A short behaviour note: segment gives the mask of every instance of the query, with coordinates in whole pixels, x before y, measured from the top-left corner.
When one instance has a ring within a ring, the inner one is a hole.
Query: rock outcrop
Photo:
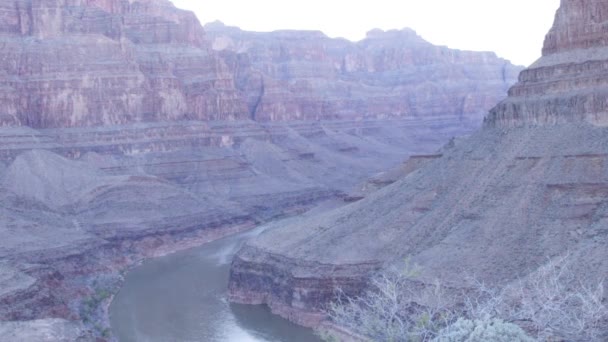
[[[509,98],[497,106],[489,115],[484,128],[465,139],[453,141],[413,172],[401,171],[404,175],[395,182],[351,204],[328,213],[268,231],[246,245],[233,260],[229,287],[231,300],[243,303],[266,303],[277,313],[305,325],[316,325],[323,319],[322,310],[333,297],[336,286],[354,295],[362,290],[372,272],[409,257],[421,266],[420,283],[432,284],[437,278],[457,293],[472,286],[470,276],[474,275],[488,284],[504,285],[533,272],[549,258],[568,252],[581,279],[601,279],[608,271],[608,210],[608,129],[599,125],[606,116],[600,104],[608,77],[602,70],[604,41],[595,35],[604,29],[605,1],[583,0],[563,0],[554,27],[547,37],[545,55],[520,77],[520,82],[511,89]]]
[[[2,0],[0,4],[3,24],[0,24],[1,63],[0,122],[6,124],[20,124],[38,128],[109,125],[154,121],[172,121],[184,119],[215,120],[237,119],[247,111],[239,101],[236,90],[230,87],[233,75],[219,56],[210,52],[202,28],[193,13],[177,9],[167,0],[124,1],[120,0],[93,1],[83,0],[70,2],[33,0]]]
[[[556,15],[554,25],[546,37],[542,58],[520,74],[518,84],[509,90],[509,98],[492,110],[486,121],[486,126],[499,127],[511,127],[586,122],[596,125],[604,126],[608,124],[608,79],[606,69],[608,62],[608,5],[603,1],[563,1]]]
[[[266,33],[248,32],[217,22],[204,26],[214,50],[222,52],[230,51],[238,54],[234,64],[239,72],[236,86],[246,94],[252,118],[262,121],[287,121],[297,119],[315,120],[335,118],[344,119],[362,118],[439,117],[457,117],[464,121],[478,122],[506,91],[505,86],[515,79],[521,70],[492,53],[462,51],[435,46],[427,42],[410,29],[388,31],[372,30],[363,41],[355,43],[342,39],[330,39],[321,32],[281,31]]]

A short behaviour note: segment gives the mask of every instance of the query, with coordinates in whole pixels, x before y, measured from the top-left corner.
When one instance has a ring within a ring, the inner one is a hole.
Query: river
[[[124,285],[114,299],[110,307],[110,317],[112,329],[121,342],[188,342],[192,341],[215,342],[316,342],[320,341],[310,329],[303,328],[272,314],[266,306],[249,306],[230,304],[225,299],[229,273],[229,267],[233,256],[244,242],[262,232],[262,227],[252,231],[225,238],[197,248],[150,260],[132,270],[127,274]]]

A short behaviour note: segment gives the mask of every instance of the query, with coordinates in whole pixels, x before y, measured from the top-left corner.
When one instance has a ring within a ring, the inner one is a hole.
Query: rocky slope
[[[370,273],[408,257],[421,266],[420,283],[431,283],[438,278],[458,292],[469,287],[472,275],[489,284],[503,285],[533,272],[549,258],[569,252],[580,277],[584,279],[601,279],[608,271],[608,233],[606,229],[608,214],[608,130],[602,124],[607,116],[606,108],[598,105],[608,78],[601,67],[608,57],[602,57],[605,1],[579,0],[563,0],[554,25],[547,37],[544,56],[520,76],[520,82],[511,89],[510,97],[491,111],[483,128],[466,139],[452,141],[415,171],[395,171],[404,175],[392,184],[356,202],[326,214],[266,232],[246,245],[233,260],[229,287],[231,300],[242,303],[267,303],[276,313],[305,325],[316,325],[323,319],[322,310],[333,297],[336,286],[352,294],[362,290]]]
[[[458,131],[453,127],[438,129],[426,122],[405,121],[379,121],[275,124],[186,122],[167,124],[95,128],[35,130],[23,127],[0,130],[0,228],[3,238],[0,244],[0,320],[33,322],[7,325],[6,333],[43,324],[43,329],[64,328],[63,320],[49,325],[40,319],[57,319],[87,323],[84,335],[102,337],[108,334],[104,313],[105,306],[122,281],[121,272],[143,259],[194,246],[213,239],[250,228],[277,217],[299,213],[322,201],[343,198],[356,181],[390,166],[398,159],[436,147]]]
[[[430,45],[410,31],[370,33],[369,38],[356,44],[308,32],[248,33],[216,25],[208,26],[207,34],[192,13],[177,9],[167,0],[0,0],[0,235],[0,335],[14,341],[59,336],[66,340],[108,338],[105,308],[127,268],[147,258],[194,246],[281,216],[297,214],[324,200],[341,200],[369,176],[399,164],[409,155],[430,153],[454,136],[467,133],[481,124],[480,113],[501,99],[519,69],[492,54],[455,51]]]

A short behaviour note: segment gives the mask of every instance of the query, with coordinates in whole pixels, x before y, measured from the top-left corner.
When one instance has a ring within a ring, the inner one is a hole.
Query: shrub
[[[460,318],[453,324],[440,331],[433,342],[489,342],[533,342],[536,340],[529,336],[518,326],[514,324],[505,322],[499,319],[479,320],[471,320]]]
[[[550,260],[528,276],[498,290],[476,281],[477,288],[464,294],[464,306],[457,311],[453,308],[459,307],[447,297],[439,281],[431,286],[412,286],[419,269],[408,262],[404,270],[391,269],[372,278],[370,289],[359,297],[350,297],[340,293],[338,300],[331,305],[328,315],[334,323],[358,334],[369,337],[374,341],[393,342],[400,341],[409,342],[434,341],[438,342],[513,341],[535,341],[515,323],[525,324],[525,328],[540,340],[560,340],[594,342],[606,341],[608,334],[608,307],[605,302],[603,282],[586,282],[581,279],[580,274],[574,271],[568,255]]]
[[[418,275],[418,267],[407,262],[402,270],[393,268],[372,278],[370,289],[360,296],[356,297],[349,297],[339,292],[337,301],[332,303],[328,312],[329,317],[338,325],[358,334],[368,337],[375,341],[395,342],[400,341],[428,341],[435,336],[439,330],[455,320],[455,315],[448,309],[449,305],[444,302],[445,296],[439,282],[420,291],[412,291],[410,281]],[[427,305],[423,306],[416,303],[422,298]],[[330,336],[324,336],[325,341],[331,341]]]
[[[489,288],[478,282],[478,292],[482,294],[483,300],[476,299],[472,305],[469,297],[469,315],[475,319],[486,319],[490,317],[498,317],[511,322],[526,322],[527,326],[542,340],[563,339],[570,341],[605,341],[605,335],[608,329],[608,308],[605,302],[603,281],[593,282],[584,280],[573,268],[570,258],[568,254],[548,261],[547,263],[525,277],[500,290]]]

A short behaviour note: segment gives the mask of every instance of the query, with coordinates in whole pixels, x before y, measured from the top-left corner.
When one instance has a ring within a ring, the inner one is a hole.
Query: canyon
[[[418,167],[398,167],[376,181],[388,180],[389,186],[353,197],[353,203],[330,212],[269,230],[249,242],[237,253],[231,269],[229,295],[233,302],[269,305],[275,313],[303,325],[317,327],[326,323],[324,312],[338,287],[348,295],[357,295],[366,288],[367,281],[375,272],[408,259],[420,266],[420,275],[409,282],[412,289],[421,289],[440,280],[455,296],[475,287],[475,279],[489,286],[503,286],[534,274],[547,260],[567,253],[580,281],[601,281],[608,272],[607,194],[608,186],[608,131],[605,126],[608,119],[606,64],[608,60],[606,37],[608,5],[606,1],[562,0],[553,26],[547,35],[542,57],[519,75],[519,82],[510,89],[508,97],[488,112],[482,128],[468,137],[455,139],[433,154],[412,163]],[[422,297],[418,305],[425,305]]]
[[[258,121],[423,117],[455,116],[476,122],[504,93],[521,69],[490,53],[461,52],[431,45],[409,30],[389,32],[371,31],[367,39],[357,43],[328,38],[319,32],[298,32],[282,31],[266,34],[247,33],[217,24],[202,28],[193,13],[176,9],[168,0],[144,0],[129,2],[120,0],[55,2],[28,0],[7,0],[0,3],[3,25],[0,30],[3,55],[0,72],[3,76],[0,121],[4,125],[23,125],[34,128],[61,128],[188,120],[223,121],[253,120]]]
[[[385,32],[373,29],[360,43],[330,38],[319,32],[283,31],[255,34],[214,22],[203,27],[193,13],[175,8],[168,0],[0,0],[0,233],[0,335],[14,341],[113,341],[106,310],[129,268],[145,260],[192,247],[283,217],[297,215],[326,200],[344,204],[376,195],[375,191],[427,163],[435,163],[433,153],[453,137],[469,134],[481,125],[484,114],[504,97],[521,69],[490,53],[460,51],[434,46],[409,29]],[[233,282],[234,294],[242,293],[239,282]],[[356,266],[362,270],[376,267],[372,263]],[[404,164],[412,155],[421,155]],[[294,236],[309,232],[308,227]]]

